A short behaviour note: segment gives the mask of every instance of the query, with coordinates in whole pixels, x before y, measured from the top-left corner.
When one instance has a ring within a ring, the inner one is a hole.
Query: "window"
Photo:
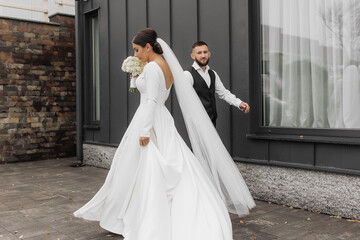
[[[90,12],[86,16],[86,26],[85,65],[85,77],[86,81],[85,86],[85,106],[87,127],[96,127],[100,121],[100,106],[101,102],[100,97],[100,53],[99,46],[100,48],[99,39],[99,25],[98,10]]]
[[[350,129],[360,129],[360,1],[356,0],[260,0],[261,52],[262,112],[262,126],[269,127],[292,128]]]
[[[98,15],[91,17],[91,53],[92,69],[91,67],[92,73],[92,95],[91,93],[92,99],[92,117],[91,117],[93,121],[99,121],[100,119],[100,77],[99,54],[99,28]]]

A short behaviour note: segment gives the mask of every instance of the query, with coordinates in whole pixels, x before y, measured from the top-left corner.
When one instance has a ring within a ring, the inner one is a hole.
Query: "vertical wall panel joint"
[[[232,50],[231,52],[232,46],[232,36],[231,32],[232,28],[231,13],[231,0],[229,0],[228,5],[228,12],[229,20],[228,18],[229,24],[229,66],[230,77],[229,84],[229,88],[231,92],[233,92],[232,85]],[[233,111],[234,111],[231,107],[230,110],[230,151],[231,155],[234,155],[233,148],[233,138],[234,134],[233,121]]]
[[[201,40],[200,39],[200,16],[199,17],[200,13],[200,8],[199,10],[200,5],[199,1],[201,0],[197,0],[196,3],[196,7],[197,21],[196,19],[197,23],[196,22],[197,26],[197,41]]]
[[[148,1],[150,0],[145,0],[146,9],[145,14],[146,12],[146,26],[148,29],[149,25],[149,5]]]
[[[108,75],[108,82],[109,86],[108,91],[108,102],[107,106],[109,115],[108,122],[108,143],[112,142],[111,141],[111,128],[110,130],[111,122],[111,110],[110,106],[111,98],[111,93],[110,91],[111,87],[110,74],[111,70],[111,66],[110,61],[111,63],[110,52],[110,15],[109,4],[110,4],[109,0],[107,0],[107,32],[109,37],[108,37],[107,41],[108,47],[107,46],[108,57],[107,55],[108,61],[108,66],[107,68],[108,72],[107,77]]]
[[[126,11],[125,20],[126,22],[125,27],[126,33],[125,31],[126,39],[126,53],[129,54],[129,40],[128,42],[129,36],[129,26],[128,28],[129,21],[128,10],[129,12],[128,1],[129,0],[125,0],[125,5]],[[126,113],[127,127],[129,124],[129,95],[126,91],[126,102],[127,100],[126,107]],[[129,84],[128,82],[127,84]],[[128,85],[127,86],[128,88]]]

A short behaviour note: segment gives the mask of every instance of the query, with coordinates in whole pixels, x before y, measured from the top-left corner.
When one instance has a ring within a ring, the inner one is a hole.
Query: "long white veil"
[[[226,205],[229,212],[236,213],[240,216],[248,215],[250,209],[254,207],[255,203],[239,171],[232,158],[223,144],[216,130],[206,112],[194,89],[187,80],[183,70],[175,55],[166,42],[159,38],[156,40],[161,46],[163,51],[163,55],[171,70],[174,78],[174,84],[177,97],[183,116],[194,153],[208,175],[213,182]]]

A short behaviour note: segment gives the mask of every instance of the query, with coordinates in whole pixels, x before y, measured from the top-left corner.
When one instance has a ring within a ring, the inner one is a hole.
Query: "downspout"
[[[76,60],[76,153],[77,159],[81,161],[81,164],[83,164],[83,150],[82,146],[83,134],[83,104],[82,97],[83,93],[82,88],[83,90],[82,79],[82,53],[81,48],[82,36],[80,28],[81,26],[81,2],[75,1],[75,34]]]

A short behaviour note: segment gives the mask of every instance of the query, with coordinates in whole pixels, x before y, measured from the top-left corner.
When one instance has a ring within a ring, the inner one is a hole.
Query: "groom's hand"
[[[245,114],[248,114],[250,110],[250,106],[245,102],[242,102],[239,106],[239,108],[243,111],[244,111]]]
[[[142,146],[146,146],[149,142],[150,138],[148,137],[140,137],[139,142],[141,147]]]

